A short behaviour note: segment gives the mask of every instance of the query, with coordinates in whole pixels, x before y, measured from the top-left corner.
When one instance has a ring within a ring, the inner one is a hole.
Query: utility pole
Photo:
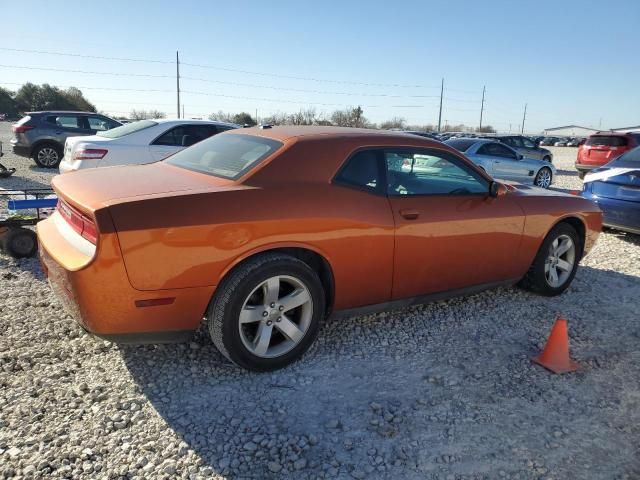
[[[485,94],[486,86],[483,86],[482,100],[481,105],[480,119],[479,126],[479,131],[481,134],[482,130],[482,125],[483,113]]]
[[[255,118],[256,124],[259,124],[258,117],[258,110],[256,107],[255,112]]]
[[[523,117],[521,130],[521,134],[525,133],[524,132],[525,123],[527,107],[527,104],[525,104]]]
[[[442,78],[441,87],[440,105],[439,110],[438,130],[439,133],[441,130],[441,122],[442,112],[443,96],[444,78]]]
[[[185,116],[185,107],[183,103],[182,105],[182,117],[184,120]]]
[[[180,52],[176,51],[176,76],[177,98],[177,114],[178,120],[180,117],[180,84],[179,63],[179,53]]]

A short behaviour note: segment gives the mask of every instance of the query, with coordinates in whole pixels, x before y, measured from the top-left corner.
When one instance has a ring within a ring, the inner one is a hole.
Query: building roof
[[[599,129],[597,129],[575,125],[568,125],[566,126],[565,126],[549,128],[544,129],[545,131],[549,131],[565,129],[570,128],[579,128],[596,132]]]

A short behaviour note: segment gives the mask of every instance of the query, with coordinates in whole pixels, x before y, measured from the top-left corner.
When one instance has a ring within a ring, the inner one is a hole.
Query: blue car
[[[602,167],[593,170],[585,176],[581,196],[596,202],[603,212],[603,222],[605,226],[623,231],[640,234],[640,146],[625,153]]]

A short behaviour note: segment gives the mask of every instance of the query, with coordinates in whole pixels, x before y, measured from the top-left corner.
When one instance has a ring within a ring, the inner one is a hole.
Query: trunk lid
[[[79,136],[67,137],[64,148],[63,157],[70,161],[73,157],[73,153],[77,148],[80,143],[85,144],[97,144],[95,143],[103,144],[107,143],[113,139],[111,139],[94,135],[91,136]]]
[[[191,171],[161,162],[152,164],[131,166],[120,166],[81,170],[69,174],[59,175],[53,178],[52,185],[56,192],[70,204],[85,213],[92,215],[96,210],[112,205],[161,196],[171,196],[183,193],[192,193],[239,188],[233,181]]]

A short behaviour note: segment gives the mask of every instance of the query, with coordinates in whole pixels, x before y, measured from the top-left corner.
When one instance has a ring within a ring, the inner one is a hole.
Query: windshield
[[[281,147],[283,143],[270,139],[242,134],[220,134],[203,141],[174,155],[165,161],[170,164],[191,170],[207,174],[234,180],[245,174],[261,161]]]
[[[640,147],[636,147],[620,156],[607,164],[607,167],[628,168],[640,168]]]
[[[130,123],[114,128],[110,130],[98,132],[97,135],[102,137],[109,138],[119,138],[142,130],[158,125],[158,123],[150,120],[143,120],[139,121]]]
[[[449,140],[444,143],[451,146],[461,152],[466,152],[471,146],[478,141],[474,139],[457,139],[455,140]]]

